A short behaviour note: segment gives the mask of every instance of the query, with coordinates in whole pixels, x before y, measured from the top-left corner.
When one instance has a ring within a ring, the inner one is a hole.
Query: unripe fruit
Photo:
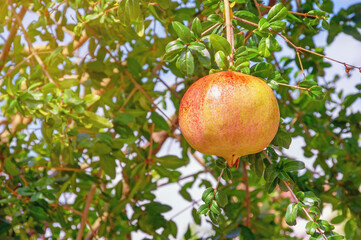
[[[193,148],[202,153],[220,156],[226,159],[231,168],[239,157],[260,152],[272,141],[277,132],[280,118],[278,103],[276,98],[271,88],[264,82],[256,77],[232,71],[226,71],[208,75],[198,80],[189,87],[181,101],[179,112],[179,123],[181,131],[186,140]]]

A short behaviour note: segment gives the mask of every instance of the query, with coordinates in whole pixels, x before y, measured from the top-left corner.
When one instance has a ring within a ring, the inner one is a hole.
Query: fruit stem
[[[229,65],[232,66],[233,64],[233,59],[234,41],[234,35],[232,23],[231,10],[229,2],[229,0],[224,0],[225,15],[226,27],[226,31],[227,41],[230,43],[231,47],[231,52],[228,58],[229,62]]]

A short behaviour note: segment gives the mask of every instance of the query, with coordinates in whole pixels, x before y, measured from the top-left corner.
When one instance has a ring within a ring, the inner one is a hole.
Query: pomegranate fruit
[[[226,159],[230,167],[237,161],[239,157],[259,152],[265,148],[273,139],[277,133],[280,117],[277,100],[271,88],[263,81],[256,77],[232,71],[228,71],[211,74],[206,76],[193,83],[186,92],[181,101],[179,111],[179,123],[181,131],[186,140],[193,148],[202,153],[220,156]]]

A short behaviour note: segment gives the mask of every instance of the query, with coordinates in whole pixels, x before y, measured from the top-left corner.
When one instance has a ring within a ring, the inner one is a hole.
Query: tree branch
[[[295,202],[297,203],[301,202],[299,200],[293,191],[288,184],[288,182],[284,180],[282,180],[282,181],[287,188],[291,195],[294,199]],[[316,223],[316,222],[310,215],[306,209],[302,206],[302,209],[304,213],[305,213],[309,220]],[[328,239],[322,230],[318,227],[317,226],[317,231],[321,234],[324,240],[326,240]],[[265,150],[262,150],[263,153],[267,159],[270,164],[273,164],[272,160],[269,157]]]
[[[9,35],[1,50],[0,61],[0,71],[2,70],[5,65],[7,57],[8,57],[12,42],[18,30],[19,25],[17,23],[13,23],[11,28],[10,31]],[[20,11],[17,15],[19,18],[21,22],[24,16],[27,11],[27,7],[23,6]],[[12,4],[11,2],[10,0],[10,4]]]
[[[25,28],[22,23],[22,19],[16,12],[16,11],[13,6],[11,0],[8,0],[11,7],[13,13],[19,25],[22,29],[22,31],[24,34],[24,36],[29,46],[29,48],[32,53],[35,57],[35,58],[41,67],[44,73],[51,83],[55,83],[54,81],[46,69],[46,68],[43,63],[42,60],[36,52],[33,46],[30,38]]]
[[[93,183],[89,192],[87,198],[84,208],[83,213],[81,220],[80,227],[77,235],[76,240],[81,240],[84,231],[85,225],[87,221],[89,210],[97,185],[94,183]]]
[[[282,38],[289,44],[298,52],[300,52],[303,54],[304,54],[303,52],[307,52],[314,55],[324,58],[325,58],[331,61],[336,62],[345,66],[345,67],[349,67],[353,68],[358,69],[361,71],[361,67],[360,67],[343,62],[340,61],[326,56],[315,52],[301,47],[299,47],[294,44],[283,35],[277,32],[272,30],[273,29],[269,29],[267,30],[281,37]],[[244,23],[257,27],[258,27],[258,24],[254,23],[238,17],[234,16],[233,17],[233,18]]]
[[[227,40],[230,44],[231,48],[231,52],[228,59],[229,59],[229,65],[232,66],[233,64],[233,59],[234,41],[234,34],[233,29],[231,16],[231,12],[232,10],[230,9],[229,0],[224,0],[225,17],[226,25],[226,30]]]

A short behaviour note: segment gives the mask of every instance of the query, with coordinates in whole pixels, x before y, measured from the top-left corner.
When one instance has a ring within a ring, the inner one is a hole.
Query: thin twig
[[[216,24],[204,31],[201,35],[202,36],[206,35],[208,33],[221,24],[222,23],[216,23]]]
[[[192,155],[196,160],[199,164],[200,163],[205,169],[207,167],[204,161],[198,156],[194,153],[192,153]],[[191,153],[190,147],[188,150],[189,153]]]
[[[300,56],[299,51],[296,51],[296,52],[300,66],[302,74],[303,74],[304,80],[306,80],[306,77],[303,66]]]
[[[133,75],[129,74],[126,70],[125,72],[126,76],[130,79],[137,89],[141,91],[150,103],[155,107],[166,117],[168,121],[172,123],[171,119],[165,114],[163,110],[159,108],[157,104],[155,104],[151,97],[148,94],[143,88],[142,86],[138,84],[132,76]]]
[[[221,179],[225,169],[223,168],[221,172],[219,178],[218,176],[217,184],[215,189],[215,193],[217,191],[219,186],[220,182]]]
[[[9,35],[1,50],[0,61],[0,71],[2,70],[5,65],[12,43],[13,40],[18,30],[19,25],[15,23],[13,23],[9,33]],[[18,15],[22,22],[22,20],[24,16],[27,11],[27,7],[23,6],[20,11]],[[11,1],[10,4],[12,5]]]
[[[311,91],[311,89],[310,88],[306,88],[300,87],[296,85],[290,85],[282,83],[277,83],[277,85],[289,87],[298,89],[302,90]]]
[[[260,18],[262,18],[262,14],[260,10],[260,6],[263,6],[259,4],[258,4],[257,0],[254,0],[254,3],[256,7]]]
[[[186,207],[178,212],[169,219],[171,220],[183,213],[188,209],[194,206],[194,205],[200,201],[201,200],[196,200],[198,201],[193,201],[192,204]]]
[[[184,176],[185,177],[181,177],[175,182],[168,182],[157,185],[157,190],[160,186],[161,187],[171,184],[176,183],[182,180],[193,177],[202,173],[212,172],[211,171],[211,170],[206,169],[203,171],[199,172]]]
[[[299,200],[293,191],[285,180],[282,180],[282,181],[289,191],[291,195],[294,199],[295,202],[297,203],[301,202]],[[302,206],[302,209],[303,211],[306,215],[310,221],[317,223],[310,215],[306,209]],[[265,151],[266,150],[262,150],[263,153],[270,164],[274,164],[273,163],[272,161],[268,155]],[[322,230],[318,227],[317,228],[318,232],[322,235],[324,240],[327,240],[327,238]]]
[[[249,184],[248,177],[247,166],[245,161],[242,161],[242,163],[244,179],[246,198],[246,203],[247,215],[245,221],[245,225],[248,227],[250,227],[251,207],[250,209],[250,197]]]
[[[66,171],[81,172],[85,170],[83,169],[72,168],[62,167],[46,166],[41,166],[37,165],[35,166],[26,166],[23,168],[34,168],[38,169],[41,168],[50,169],[54,169],[58,171]]]
[[[24,59],[8,71],[7,71],[5,75],[0,78],[0,87],[1,87],[5,78],[5,77],[10,76],[13,72],[14,71],[24,64],[27,61],[35,55],[31,54],[29,56]]]
[[[347,66],[352,68],[359,69],[361,72],[361,67],[360,67],[343,62],[340,61],[326,56],[312,51],[301,47],[299,47],[294,44],[284,36],[281,34],[277,32],[272,30],[273,29],[269,29],[267,30],[279,36],[285,40],[288,43],[297,51],[303,54],[303,52],[307,52],[320,57],[325,58],[331,61],[336,62],[345,66]],[[258,24],[254,23],[238,17],[234,16],[233,17],[233,18],[244,23],[257,27],[258,27]]]
[[[95,183],[93,183],[89,192],[87,198],[84,208],[83,213],[81,220],[80,227],[77,235],[76,240],[81,240],[84,230],[85,226],[88,216],[90,206],[97,186]]]
[[[44,73],[51,83],[55,83],[54,81],[46,69],[46,68],[42,60],[36,52],[32,44],[31,39],[28,34],[25,27],[24,27],[22,23],[22,19],[16,12],[16,11],[13,6],[11,0],[8,0],[9,4],[11,7],[13,13],[19,25],[22,29],[22,31],[24,34],[24,36],[29,46],[30,51],[33,53],[35,58],[41,67]]]

